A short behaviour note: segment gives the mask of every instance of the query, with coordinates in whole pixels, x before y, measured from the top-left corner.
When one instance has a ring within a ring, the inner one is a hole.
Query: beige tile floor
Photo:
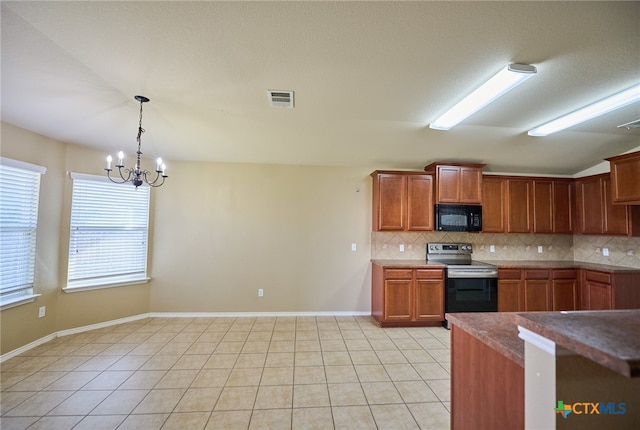
[[[24,429],[144,429],[440,429],[449,429],[450,369],[449,332],[442,328],[379,328],[370,317],[244,317],[240,318],[151,318],[55,339],[1,363],[1,430]]]

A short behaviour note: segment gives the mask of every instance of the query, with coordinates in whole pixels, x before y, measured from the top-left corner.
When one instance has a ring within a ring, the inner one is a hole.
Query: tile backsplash
[[[474,249],[473,258],[479,260],[569,260],[640,268],[640,237],[561,235],[523,234],[497,234],[450,232],[372,232],[371,247],[371,259],[426,259],[426,242],[458,242],[471,243]],[[399,251],[402,245],[405,251]],[[609,256],[602,255],[608,251]],[[538,252],[541,246],[543,252]],[[494,252],[490,252],[493,245]]]

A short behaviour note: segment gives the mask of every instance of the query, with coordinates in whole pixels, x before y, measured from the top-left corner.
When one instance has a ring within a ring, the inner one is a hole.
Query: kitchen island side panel
[[[515,430],[524,428],[524,368],[495,350],[479,339],[454,324],[451,333],[451,430],[462,430],[490,429],[497,430]]]

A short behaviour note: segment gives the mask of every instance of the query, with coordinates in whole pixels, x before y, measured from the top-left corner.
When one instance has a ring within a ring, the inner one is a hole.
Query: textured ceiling
[[[640,2],[125,2],[20,2],[2,1],[1,77],[2,81],[2,120],[61,141],[91,146],[113,153],[120,149],[134,154],[139,105],[132,97],[139,93],[152,99],[144,108],[143,152],[151,158],[161,154],[170,166],[171,160],[366,166],[384,169],[418,169],[435,160],[484,162],[490,171],[571,175],[600,163],[602,159],[640,146],[640,130],[619,129],[615,126],[640,118],[640,102],[549,137],[529,137],[529,129],[640,82]],[[448,132],[428,129],[428,123],[511,61],[536,65],[538,74]],[[266,90],[295,90],[295,109],[271,108]]]

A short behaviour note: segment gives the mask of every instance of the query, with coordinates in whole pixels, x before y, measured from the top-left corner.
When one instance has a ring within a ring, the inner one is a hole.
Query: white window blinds
[[[73,188],[67,288],[102,286],[130,283],[146,280],[148,224],[150,190],[147,186],[135,187],[130,184],[115,184],[107,181],[102,177],[78,174],[72,174]]]
[[[32,295],[35,275],[36,234],[37,230],[40,181],[41,174],[46,172],[44,167],[0,157],[0,301],[3,305],[19,301]]]

